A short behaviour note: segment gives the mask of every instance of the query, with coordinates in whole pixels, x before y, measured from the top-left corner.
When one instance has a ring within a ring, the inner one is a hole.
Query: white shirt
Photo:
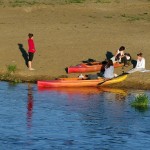
[[[109,68],[105,68],[104,77],[107,78],[113,78],[114,76],[114,66],[110,66]]]
[[[129,60],[131,59],[131,57],[127,55],[126,54],[126,59]]]
[[[143,57],[141,60],[137,60],[137,63],[136,68],[139,69],[143,69],[141,68],[145,69],[145,59]]]

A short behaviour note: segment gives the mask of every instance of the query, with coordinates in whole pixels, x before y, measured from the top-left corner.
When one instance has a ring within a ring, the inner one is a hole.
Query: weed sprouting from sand
[[[109,0],[96,0],[96,3],[111,3],[111,1]]]
[[[77,3],[82,3],[86,1],[87,0],[55,0],[57,1],[49,0],[50,1],[46,0],[48,1],[42,0],[37,1],[39,0],[11,0],[11,6],[15,7],[19,7],[29,5],[30,6],[38,4],[45,4],[46,5],[55,3],[53,4],[57,3],[58,4],[63,4],[66,3],[64,4]]]
[[[134,21],[143,20],[144,18],[143,17],[138,15],[139,16],[135,15],[129,15],[123,14],[120,16],[127,19],[127,21]]]
[[[15,76],[14,72],[15,73],[17,69],[17,66],[15,65],[8,65],[7,68],[7,72],[5,72],[5,73],[0,75],[0,80],[4,81],[8,81],[12,83],[22,83],[22,79],[21,81],[20,77]]]
[[[65,0],[66,3],[82,3],[86,0]]]
[[[0,1],[0,5],[3,5],[3,1],[1,0]]]
[[[121,17],[126,18],[126,20],[131,22],[136,21],[145,20],[146,21],[150,21],[150,18],[147,12],[144,12],[144,13],[133,15],[121,14]]]
[[[104,18],[105,18],[109,19],[114,17],[110,16],[104,16]]]
[[[120,0],[115,0],[116,3],[120,3]]]
[[[96,17],[91,15],[88,17],[95,19]]]
[[[11,6],[14,7],[19,7],[29,5],[33,5],[38,4],[38,2],[34,0],[26,1],[28,0],[13,0],[15,1],[10,1]]]
[[[148,109],[149,99],[147,95],[145,94],[142,94],[138,95],[135,99],[135,100],[130,103],[132,107],[133,107],[140,110],[144,110]]]
[[[16,65],[8,65],[7,68],[8,73],[14,73],[16,71],[17,67]]]

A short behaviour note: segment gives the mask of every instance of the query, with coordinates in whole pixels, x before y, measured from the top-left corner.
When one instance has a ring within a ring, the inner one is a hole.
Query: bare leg
[[[28,66],[29,70],[34,70],[32,67],[32,61],[28,61]]]

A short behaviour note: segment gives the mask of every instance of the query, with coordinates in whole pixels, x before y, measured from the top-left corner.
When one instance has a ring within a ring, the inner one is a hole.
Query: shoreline
[[[5,72],[0,72],[0,81],[3,81],[17,83],[33,83],[37,84],[37,81],[40,80],[55,80],[56,78],[69,77],[69,75],[67,74],[63,75],[59,75],[53,76],[41,74],[42,75],[38,75],[34,72],[29,72],[25,74],[20,72],[11,73]],[[128,75],[127,79],[119,83],[108,85],[103,87],[105,87],[114,88],[130,90],[130,89],[133,90],[150,90],[150,79],[148,80],[147,81],[147,76],[145,76],[145,73],[135,72],[137,73],[129,74]],[[139,79],[143,79],[141,80],[137,80],[136,75]]]

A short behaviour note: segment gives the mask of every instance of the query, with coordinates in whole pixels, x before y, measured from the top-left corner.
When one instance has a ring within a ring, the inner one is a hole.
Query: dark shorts
[[[32,61],[33,59],[34,53],[29,52],[29,61]]]

